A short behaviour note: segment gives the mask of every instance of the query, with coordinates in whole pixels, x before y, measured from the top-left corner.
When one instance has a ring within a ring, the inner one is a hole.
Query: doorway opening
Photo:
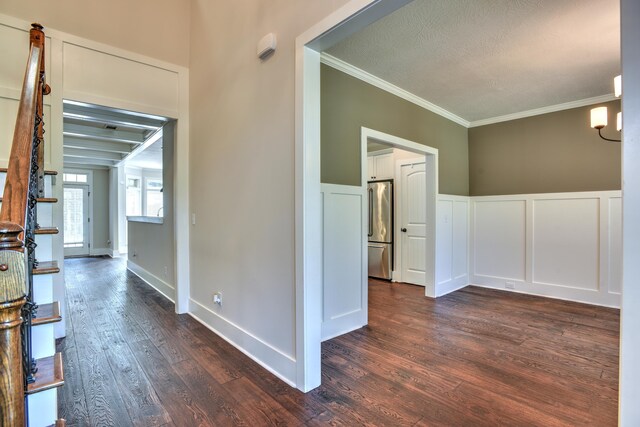
[[[90,198],[92,189],[92,172],[87,170],[81,170],[67,169],[63,174],[63,181],[64,253],[65,257],[73,257],[90,256],[91,238],[92,229],[90,225],[93,210],[90,202]]]
[[[438,186],[438,150],[431,147],[378,131],[361,127],[361,182],[368,195],[365,200],[368,205],[363,207],[369,232],[367,236],[368,246],[367,254],[369,271],[367,275],[384,279],[424,286],[426,296],[435,297],[435,263],[436,225],[435,221]],[[390,188],[391,201],[388,215],[378,215],[373,211],[383,206],[382,199],[377,197],[375,188]],[[390,229],[382,235],[376,229]],[[388,217],[389,221],[382,221],[383,217]]]

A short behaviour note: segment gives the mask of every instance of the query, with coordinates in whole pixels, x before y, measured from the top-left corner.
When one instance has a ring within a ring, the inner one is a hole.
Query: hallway
[[[68,311],[67,337],[58,341],[58,351],[63,351],[66,384],[59,391],[60,416],[71,426],[98,426],[357,425],[535,425],[546,426],[573,425],[616,426],[619,316],[618,310],[470,287],[434,301],[424,297],[422,288],[371,280],[369,326],[322,344],[323,385],[307,394],[294,390],[187,315],[174,315],[172,304],[130,272],[122,260],[103,258],[65,260]]]

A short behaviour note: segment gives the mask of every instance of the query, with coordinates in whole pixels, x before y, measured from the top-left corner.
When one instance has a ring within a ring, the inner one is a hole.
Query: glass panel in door
[[[89,255],[88,217],[88,186],[64,185],[64,246],[65,256],[72,256]]]

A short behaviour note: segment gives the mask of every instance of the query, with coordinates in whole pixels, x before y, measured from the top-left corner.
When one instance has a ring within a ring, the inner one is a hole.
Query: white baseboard
[[[90,251],[89,255],[92,256],[108,256],[113,257],[113,251],[109,248],[91,248]]]
[[[436,290],[435,294],[437,298],[448,294],[463,288],[469,285],[468,275],[466,275],[460,278],[447,281],[436,285]]]
[[[175,303],[175,288],[161,279],[151,273],[133,262],[131,260],[127,260],[127,268],[139,277],[149,285],[155,289],[171,301]]]
[[[285,354],[239,326],[233,323],[196,301],[190,298],[190,315],[205,326],[267,370],[291,386],[296,387],[296,375],[297,365],[295,359]]]
[[[480,287],[499,290],[543,297],[561,300],[612,308],[620,308],[620,294],[608,294],[603,297],[600,293],[591,291],[580,290],[559,286],[542,286],[519,281],[514,281],[515,289],[509,289],[504,287],[504,280],[499,278],[496,279],[476,276],[475,281],[469,285]]]

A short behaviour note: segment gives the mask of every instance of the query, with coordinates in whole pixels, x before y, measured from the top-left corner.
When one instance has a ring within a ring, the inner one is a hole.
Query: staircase
[[[60,232],[52,223],[53,214],[51,206],[58,201],[50,197],[56,172],[44,170],[43,95],[49,94],[50,89],[45,80],[44,59],[45,36],[40,25],[34,23],[30,32],[29,54],[8,167],[0,170],[0,181],[5,181],[0,210],[0,373],[0,426],[64,426],[64,420],[57,420],[57,388],[65,384],[61,354],[55,352],[54,324],[61,321],[60,303],[53,300],[53,275],[60,272],[57,262],[46,258],[51,257],[52,236]]]

